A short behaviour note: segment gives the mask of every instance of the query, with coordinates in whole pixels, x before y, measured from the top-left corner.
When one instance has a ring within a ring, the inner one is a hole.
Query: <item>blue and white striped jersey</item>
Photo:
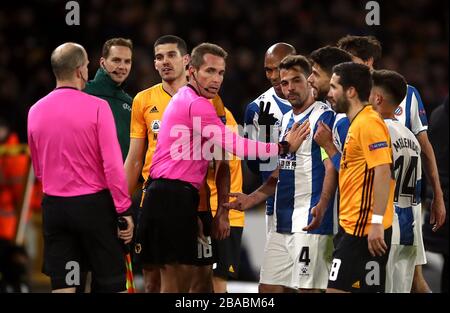
[[[393,166],[396,179],[395,193],[394,197],[395,213],[398,219],[394,219],[392,241],[393,244],[411,245],[417,245],[417,239],[415,227],[421,227],[421,225],[416,225],[415,220],[415,210],[421,210],[421,200],[420,196],[421,190],[421,156],[420,158],[421,149],[420,145],[414,134],[399,121],[390,119],[384,119],[390,133],[393,155]]]
[[[407,85],[407,92],[406,96],[399,106],[395,112],[395,117],[404,125],[413,132],[414,136],[421,132],[428,129],[428,124],[427,119],[426,112],[419,93],[416,88],[410,85]]]
[[[291,153],[284,157],[279,157],[279,177],[275,194],[274,217],[275,228],[277,232],[284,233],[305,232],[301,229],[308,225],[312,219],[311,210],[318,202],[320,198],[325,174],[325,168],[322,161],[320,146],[313,140],[313,136],[317,129],[318,123],[321,120],[331,128],[334,121],[334,113],[325,103],[317,101],[302,113],[295,115],[292,110],[283,116],[281,134],[280,138],[284,138],[285,134],[292,126],[294,122],[301,123],[309,118],[311,133],[302,144],[296,153]],[[322,222],[319,228],[307,233],[320,234],[333,234],[333,202],[331,200]]]
[[[336,147],[341,154],[343,149],[343,148],[350,124],[349,120],[346,115],[345,113],[337,113],[335,116],[335,120],[332,128],[333,142]]]
[[[261,101],[265,102],[271,102],[270,111],[278,121],[275,126],[276,132],[280,127],[283,115],[292,109],[290,102],[277,96],[273,87],[272,87],[262,94],[247,106],[245,114],[245,121],[246,137],[254,140],[258,140],[260,127],[258,122],[259,112],[260,111],[259,104]],[[264,167],[270,168],[267,163],[265,167],[263,162],[258,160],[254,161],[247,161],[247,164],[253,172],[259,172],[264,183],[267,180],[272,172],[276,168],[276,164],[274,164],[272,170],[264,170]],[[273,215],[273,197],[269,197],[266,202],[266,215]]]

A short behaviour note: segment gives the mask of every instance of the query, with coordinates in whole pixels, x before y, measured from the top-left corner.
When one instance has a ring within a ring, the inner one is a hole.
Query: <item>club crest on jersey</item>
[[[394,113],[397,117],[398,116],[402,115],[403,111],[402,107],[400,106],[398,106]]]
[[[153,120],[151,123],[151,129],[153,133],[157,134],[159,132],[160,126],[160,120]]]
[[[369,145],[369,150],[372,151],[377,149],[384,148],[388,147],[388,145],[386,141],[381,141],[383,142],[379,142],[372,144]]]

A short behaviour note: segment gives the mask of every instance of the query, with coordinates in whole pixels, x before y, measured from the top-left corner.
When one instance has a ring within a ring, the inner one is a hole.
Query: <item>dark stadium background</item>
[[[313,50],[327,44],[335,44],[338,39],[347,34],[364,35],[373,34],[383,43],[383,59],[376,67],[398,70],[408,81],[419,89],[429,116],[434,107],[443,101],[448,91],[448,36],[449,32],[448,1],[409,0],[379,1],[381,12],[380,26],[367,26],[365,21],[367,1],[344,0],[326,1],[300,0],[267,1],[229,0],[194,1],[176,0],[172,1],[110,0],[77,1],[80,5],[80,26],[67,26],[65,21],[67,1],[44,0],[40,1],[3,1],[0,5],[0,115],[11,121],[14,129],[18,131],[22,140],[26,140],[26,115],[30,106],[54,87],[54,80],[50,67],[50,53],[58,45],[66,41],[76,41],[86,48],[91,62],[89,69],[90,79],[95,75],[102,43],[108,38],[120,36],[132,39],[135,45],[132,71],[126,89],[133,96],[139,91],[158,82],[159,78],[153,66],[152,46],[155,40],[163,34],[176,34],[185,39],[190,49],[200,42],[209,41],[223,46],[229,53],[226,76],[221,93],[227,107],[231,109],[238,122],[242,122],[245,105],[269,87],[263,72],[263,59],[265,50],[273,43],[283,41],[293,44],[301,54],[308,54]]]

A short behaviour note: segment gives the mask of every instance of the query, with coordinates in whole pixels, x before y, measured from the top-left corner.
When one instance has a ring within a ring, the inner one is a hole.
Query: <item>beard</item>
[[[328,90],[320,89],[316,89],[315,92],[315,100],[325,102],[327,100]]]
[[[301,109],[305,104],[308,98],[308,96],[303,94],[295,93],[293,94],[291,94],[287,96],[289,103],[290,101],[291,106],[297,108],[297,109]],[[292,97],[293,96],[295,97]]]
[[[338,113],[347,113],[350,106],[350,104],[348,100],[345,96],[341,96],[340,98],[336,99],[336,101],[334,105],[334,110]]]

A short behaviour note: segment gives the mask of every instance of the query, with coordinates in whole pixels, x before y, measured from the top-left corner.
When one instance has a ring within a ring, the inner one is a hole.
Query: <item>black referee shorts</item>
[[[199,241],[197,243],[197,256],[196,260],[195,265],[199,266],[210,265],[214,264],[215,260],[215,252],[213,249],[213,241],[211,236],[212,234],[212,221],[213,217],[212,216],[211,211],[199,211],[198,216],[202,222],[203,230],[203,234],[208,242],[203,243]]]
[[[161,179],[151,180],[146,192],[142,208],[142,214],[137,229],[137,236],[135,246],[136,260],[142,264],[149,265],[180,264],[196,265],[197,256],[197,237],[198,233],[197,212],[199,201],[199,197],[198,190],[189,183],[178,180]]]
[[[123,248],[117,234],[117,217],[114,204],[109,190],[105,190],[94,194],[71,197],[60,197],[44,195],[42,202],[43,213],[44,257],[43,273],[47,274],[51,279],[52,289],[75,287],[79,284],[81,273],[91,270],[96,280],[98,292],[118,292],[126,290],[126,272]]]

